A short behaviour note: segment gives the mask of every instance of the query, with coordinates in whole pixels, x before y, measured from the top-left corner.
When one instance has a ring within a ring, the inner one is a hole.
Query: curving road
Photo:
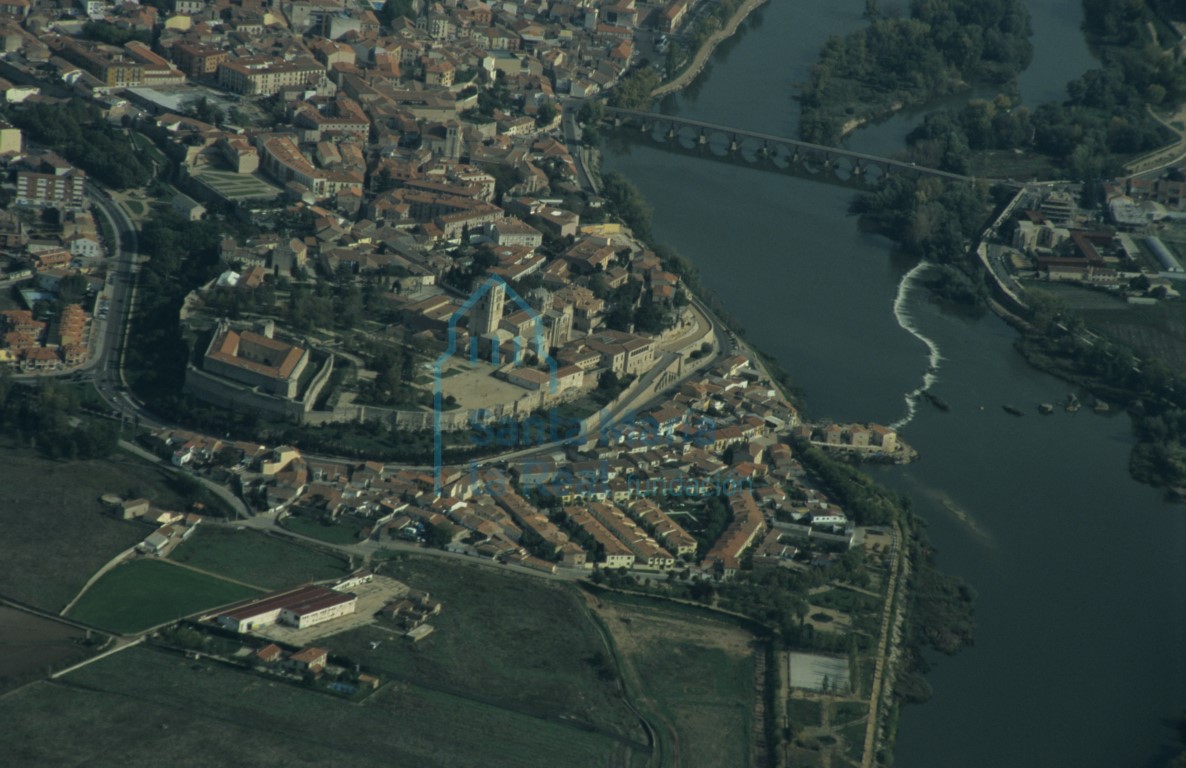
[[[124,419],[139,419],[139,423],[150,428],[166,425],[152,416],[129,392],[123,366],[127,340],[136,297],[136,279],[140,268],[137,230],[127,212],[98,185],[88,180],[86,190],[87,197],[94,203],[97,213],[109,221],[114,241],[109,244],[113,265],[108,271],[109,314],[91,360],[86,367],[92,371],[95,385],[100,395],[112,410],[112,415]]]

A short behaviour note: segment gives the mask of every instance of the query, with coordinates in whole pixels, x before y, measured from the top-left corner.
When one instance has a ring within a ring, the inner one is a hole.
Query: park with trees
[[[151,161],[137,151],[129,133],[126,129],[114,126],[104,119],[97,108],[80,100],[75,99],[60,103],[39,102],[24,104],[9,110],[6,115],[13,124],[22,129],[30,140],[51,148],[107,186],[120,190],[145,186],[153,177],[153,167]]]

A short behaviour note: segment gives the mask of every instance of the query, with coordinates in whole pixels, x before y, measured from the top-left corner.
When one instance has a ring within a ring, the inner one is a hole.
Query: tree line
[[[34,448],[45,457],[53,459],[85,459],[105,457],[116,449],[119,430],[113,425],[98,419],[86,417],[83,408],[84,404],[76,388],[63,385],[52,379],[40,380],[35,387],[17,385],[6,373],[0,373],[0,432],[11,435],[24,444]]]
[[[976,151],[1021,149],[1052,157],[1070,178],[1087,182],[1119,173],[1124,157],[1151,151],[1165,144],[1171,135],[1150,114],[1147,107],[1172,108],[1186,100],[1186,72],[1171,50],[1164,50],[1150,33],[1157,19],[1141,0],[1084,0],[1085,17],[1084,30],[1102,65],[1069,82],[1063,102],[1042,104],[1032,110],[1015,105],[1003,94],[992,100],[975,100],[960,108],[931,113],[907,139],[916,162],[960,173],[967,173],[971,154]]]
[[[145,186],[153,177],[152,163],[138,152],[127,132],[114,126],[104,119],[98,109],[79,100],[71,100],[60,104],[30,103],[12,111],[9,117],[12,123],[23,130],[31,140],[51,148],[104,184],[117,189],[124,189]]]
[[[1049,370],[1127,407],[1132,418],[1137,443],[1130,454],[1129,469],[1134,479],[1155,487],[1174,489],[1180,493],[1186,490],[1186,377],[1157,358],[1138,355],[1126,345],[1096,334],[1089,335],[1083,319],[1064,304],[1046,295],[1032,292],[1029,296],[1032,311],[1030,324],[1016,346],[1028,360],[1042,369]]]

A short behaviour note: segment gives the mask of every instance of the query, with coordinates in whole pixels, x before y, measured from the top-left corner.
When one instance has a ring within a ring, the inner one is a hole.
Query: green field
[[[142,540],[153,528],[140,523],[121,521],[104,512],[99,499],[102,494],[111,493],[127,497],[145,497],[161,508],[184,510],[189,505],[178,480],[179,476],[119,452],[105,460],[61,461],[44,459],[31,451],[0,440],[0,582],[0,594],[56,612],[66,605],[98,569],[114,556]]]
[[[850,723],[854,721],[864,719],[868,713],[868,704],[862,701],[860,702],[843,701],[831,703],[830,722],[834,725]]]
[[[789,715],[793,730],[797,731],[806,727],[814,727],[822,725],[822,707],[819,701],[796,698],[791,698],[789,704]]]
[[[997,178],[1010,178],[1022,181],[1064,178],[1066,173],[1051,158],[1033,153],[1018,153],[1011,150],[981,150],[970,153],[968,174]]]
[[[360,705],[212,663],[192,661],[147,647],[137,647],[92,664],[53,683],[39,683],[0,701],[0,718],[5,724],[4,764],[11,767],[65,765],[112,766],[139,768],[206,766],[325,766],[449,768],[581,768],[623,764],[614,741],[562,722],[527,717],[411,686],[390,684]]]
[[[601,659],[610,664],[595,626],[586,613],[580,594],[569,585],[554,585],[538,578],[431,558],[408,556],[385,567],[383,573],[427,592],[443,603],[442,615],[431,620],[436,632],[415,645],[373,626],[333,637],[334,649],[379,674],[492,703],[527,714],[550,717],[563,716],[641,742],[645,736],[622,699],[616,675],[596,663]],[[382,641],[373,651],[368,643]]]
[[[810,595],[808,599],[811,604],[848,613],[871,613],[879,616],[882,608],[882,601],[875,597],[843,588],[835,588],[827,591]]]
[[[282,519],[280,525],[285,529],[301,535],[320,540],[332,544],[344,545],[355,544],[359,542],[359,531],[364,527],[365,523],[355,518],[344,517],[328,525],[320,521],[295,515],[290,515]]]
[[[1179,370],[1186,369],[1186,302],[1177,300],[1150,306],[1132,307],[1123,312],[1088,310],[1082,313],[1089,329],[1122,343],[1143,357],[1159,359],[1172,369]]]
[[[864,751],[864,743],[867,727],[865,722],[851,724],[840,729],[836,732],[842,739],[845,749],[845,756],[849,758],[854,766],[859,764]]]
[[[268,589],[278,589],[311,581],[346,575],[348,562],[343,557],[254,531],[206,525],[200,527],[189,540],[177,547],[170,556],[172,560]]]
[[[200,611],[262,594],[243,586],[157,560],[136,560],[116,567],[99,579],[70,611],[70,618],[119,633],[132,633]]]
[[[616,602],[611,595],[602,595],[596,611],[612,635],[615,652],[635,703],[659,734],[666,764],[675,763],[689,768],[750,765],[753,759],[754,715],[756,701],[754,659],[755,637],[733,624],[705,617],[702,612],[664,606],[657,601],[645,606],[630,602]]]
[[[1150,306],[1135,306],[1127,304],[1117,297],[1092,290],[1055,284],[1027,282],[1027,290],[1053,297],[1076,310],[1082,317],[1088,329],[1122,344],[1141,356],[1159,359],[1173,369],[1186,369],[1186,300],[1166,300]]]

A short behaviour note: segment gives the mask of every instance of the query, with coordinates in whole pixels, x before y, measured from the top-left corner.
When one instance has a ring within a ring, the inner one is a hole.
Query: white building
[[[308,585],[297,589],[274,594],[258,600],[238,606],[214,617],[220,626],[242,633],[255,630],[281,622],[299,628],[309,627],[342,616],[353,614],[356,609],[357,597],[350,593],[339,592],[320,586]]]

